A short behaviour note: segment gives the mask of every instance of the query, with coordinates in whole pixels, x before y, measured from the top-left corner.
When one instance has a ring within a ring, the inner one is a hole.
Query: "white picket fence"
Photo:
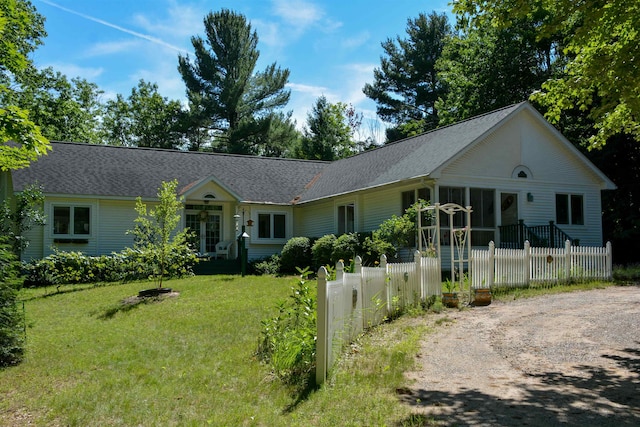
[[[414,262],[394,264],[388,264],[382,255],[379,267],[362,267],[361,259],[357,256],[353,273],[345,273],[343,263],[336,264],[336,280],[328,280],[327,271],[323,266],[318,272],[318,284],[316,362],[316,384],[323,383],[329,370],[345,345],[351,342],[366,329],[379,324],[399,310],[433,295],[442,295],[441,268],[437,258],[420,256],[420,252],[415,251]],[[472,250],[469,275],[472,288],[526,287],[532,285],[549,285],[577,280],[612,280],[611,244],[607,243],[606,247],[576,247],[567,242],[564,248],[531,248],[527,241],[523,250],[495,248],[493,241],[487,250]]]
[[[525,249],[506,249],[498,248],[491,242],[488,250],[472,250],[472,258],[470,271],[472,288],[501,288],[526,287],[532,285],[552,285],[574,281],[595,280],[612,280],[612,255],[611,244],[607,243],[605,247],[590,247],[572,246],[568,240],[563,248],[548,248],[530,247],[529,242],[525,242]]]
[[[416,250],[413,262],[388,264],[383,254],[378,267],[363,267],[360,257],[355,258],[354,273],[344,273],[344,265],[340,262],[336,264],[336,280],[327,280],[327,270],[322,266],[318,273],[318,296],[317,315],[318,331],[316,347],[316,384],[324,382],[328,371],[344,346],[352,341],[367,328],[380,324],[399,310],[423,300],[429,295],[440,295],[441,291],[440,269],[436,258],[424,258]]]

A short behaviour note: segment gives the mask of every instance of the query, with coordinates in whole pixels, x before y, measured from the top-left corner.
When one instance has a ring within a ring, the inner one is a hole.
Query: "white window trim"
[[[94,210],[94,206],[90,204],[78,203],[52,203],[50,207],[51,228],[50,229],[51,236],[55,239],[88,239],[93,236],[94,233],[95,223],[93,215]],[[89,233],[85,234],[77,234],[73,233],[74,223],[75,208],[80,208],[89,208]],[[69,208],[70,212],[69,223],[69,233],[62,234],[60,233],[55,233],[55,208]]]
[[[278,244],[285,243],[290,237],[291,218],[288,211],[280,211],[263,210],[261,211],[256,211],[254,219],[253,230],[246,229],[250,237],[252,242],[261,243],[276,243]],[[270,226],[271,236],[273,236],[274,226],[274,215],[284,215],[285,219],[285,238],[273,238],[275,237],[263,238],[259,237],[259,219],[260,215],[270,215]]]
[[[358,232],[358,209],[357,204],[355,200],[350,200],[352,201],[336,202],[335,207],[335,229],[337,234],[339,234],[340,216],[340,207],[347,206],[353,206],[354,215],[353,226],[353,232]],[[345,233],[350,233],[349,231],[345,231]]]
[[[579,227],[584,227],[586,224],[586,198],[585,194],[581,193],[573,192],[556,192],[554,198],[554,202],[556,197],[560,195],[567,196],[567,207],[568,223],[562,223],[558,222],[558,218],[557,205],[554,203],[555,218],[555,224],[560,226]],[[582,199],[582,223],[572,223],[572,216],[573,218],[572,211],[571,200],[572,196],[580,196]]]

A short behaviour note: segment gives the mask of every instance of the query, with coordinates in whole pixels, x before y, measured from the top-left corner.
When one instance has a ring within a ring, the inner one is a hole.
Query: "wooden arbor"
[[[464,288],[464,281],[466,276],[470,275],[471,243],[471,217],[472,209],[470,205],[466,207],[453,203],[437,204],[420,208],[417,216],[419,237],[418,242],[418,248],[421,254],[438,257],[439,272],[442,276],[442,245],[450,245],[449,261],[450,259],[452,289],[458,289],[461,293]],[[441,224],[441,214],[446,214],[448,218],[448,227]],[[465,275],[465,263],[468,269]]]

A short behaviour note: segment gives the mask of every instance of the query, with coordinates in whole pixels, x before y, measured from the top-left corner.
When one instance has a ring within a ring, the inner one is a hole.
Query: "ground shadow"
[[[621,370],[616,372],[588,366],[579,366],[580,376],[567,375],[559,372],[547,372],[531,376],[540,381],[539,385],[522,384],[523,397],[518,400],[502,398],[474,390],[472,382],[468,389],[455,394],[421,389],[415,390],[405,388],[398,390],[399,400],[418,409],[415,414],[399,422],[398,426],[448,425],[537,426],[571,425],[580,426],[640,426],[640,349],[623,349],[624,355],[601,355],[615,361]]]
[[[97,315],[97,318],[103,320],[109,320],[119,313],[125,313],[138,308],[142,305],[157,303],[165,299],[170,297],[168,294],[150,297],[144,297],[132,296],[121,301],[115,305],[105,309],[104,311]]]

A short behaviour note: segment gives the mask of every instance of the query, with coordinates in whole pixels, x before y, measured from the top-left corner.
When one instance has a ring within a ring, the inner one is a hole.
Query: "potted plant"
[[[455,288],[455,283],[450,280],[451,279],[446,279],[444,283],[444,287],[446,291],[442,295],[442,303],[447,307],[453,308],[459,306],[459,302],[458,293],[454,292]]]

